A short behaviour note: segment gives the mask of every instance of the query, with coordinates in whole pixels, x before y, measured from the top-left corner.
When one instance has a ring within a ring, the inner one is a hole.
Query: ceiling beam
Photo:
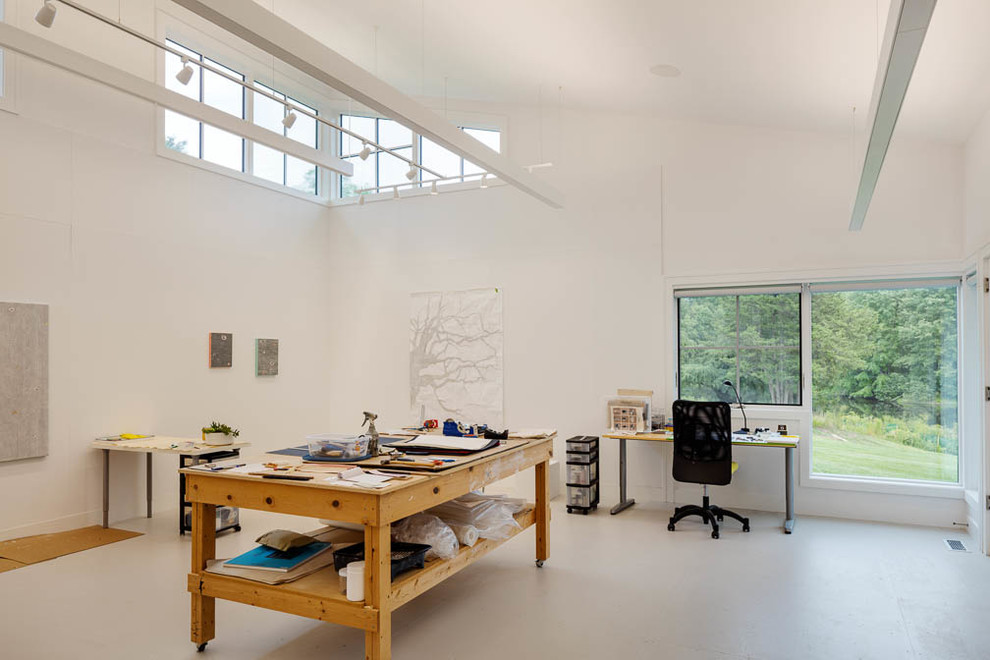
[[[555,208],[563,208],[563,195],[544,181],[479,142],[440,116],[294,26],[255,3],[242,0],[175,0],[176,3],[313,78],[345,94],[360,103],[398,122],[468,160],[506,182]]]
[[[872,129],[863,160],[863,167],[856,195],[849,227],[850,231],[857,231],[861,229],[868,211],[900,111],[936,4],[936,0],[892,0],[883,44],[880,55],[868,122]]]
[[[311,164],[326,168],[347,176],[353,176],[353,164],[205,104],[189,98],[155,83],[0,21],[0,46],[89,79],[232,133],[301,159]]]

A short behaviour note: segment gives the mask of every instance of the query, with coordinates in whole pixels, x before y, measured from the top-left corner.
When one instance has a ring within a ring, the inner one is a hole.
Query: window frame
[[[206,25],[194,28],[160,8],[157,13],[157,34],[160,41],[171,41],[243,76],[246,83],[253,85],[255,81],[308,107],[319,108],[330,105],[331,101],[321,93],[292,75],[278,71],[276,87],[271,86],[272,63],[265,64],[260,51],[248,53],[233,47],[226,43],[222,34],[211,36],[212,26]],[[241,135],[242,145],[242,170],[236,170],[165,147],[165,108],[159,107],[156,113],[155,151],[159,156],[281,193],[325,207],[330,203],[333,178],[328,169],[316,165],[316,194],[273,182],[254,174],[253,149],[255,142]],[[332,130],[317,121],[316,136],[318,149],[330,153],[334,152]],[[253,122],[254,95],[243,89],[243,120]],[[156,77],[158,83],[165,86],[166,51],[158,50]],[[189,118],[199,122],[201,136],[204,122],[194,117]],[[201,86],[204,76],[199,76]]]
[[[375,185],[383,188],[363,195],[368,201],[385,198],[391,195],[390,188],[397,186],[404,189],[405,194],[429,194],[434,179],[423,179],[421,170],[417,169],[417,177],[395,184],[381,184],[379,158],[382,152],[376,151],[371,155],[376,158],[375,169]],[[460,159],[458,179],[437,183],[445,188],[445,192],[475,188],[473,183],[481,180],[483,173],[464,174],[465,157],[455,154]],[[505,155],[505,141],[506,133],[504,125],[496,124],[491,121],[479,120],[475,121],[456,121],[456,127],[461,130],[467,129],[497,132],[500,137],[500,154]],[[397,121],[372,112],[361,113],[345,108],[338,108],[336,114],[337,120],[341,125],[345,125],[345,116],[375,120],[375,137],[369,138],[380,144],[380,122],[384,120]],[[422,144],[423,136],[409,128],[412,134],[412,143],[389,148],[394,150],[411,149],[411,159],[418,165],[422,165]],[[344,204],[358,203],[360,195],[342,196],[343,176],[338,174],[333,177],[336,184],[336,192],[333,203]],[[336,156],[345,159],[356,157],[357,153],[343,154],[341,140],[337,147]],[[495,175],[489,175],[488,186],[499,185],[500,181]]]
[[[757,406],[771,408],[803,408],[806,398],[804,383],[805,362],[804,357],[804,319],[803,308],[805,304],[802,287],[798,285],[786,285],[774,287],[751,287],[720,289],[693,289],[675,290],[675,348],[676,354],[675,393],[681,398],[681,374],[682,366],[680,334],[681,335],[680,321],[681,299],[686,298],[709,297],[734,297],[736,305],[735,345],[724,347],[709,346],[701,347],[687,347],[699,350],[735,350],[736,375],[734,383],[742,398],[742,372],[740,366],[740,350],[745,349],[760,349],[775,348],[792,350],[796,347],[798,354],[798,403],[770,403],[741,401],[744,406]],[[798,343],[797,347],[780,345],[754,346],[744,346],[740,344],[740,298],[747,295],[797,295],[798,305]]]
[[[665,276],[664,283],[665,306],[672,321],[665,324],[670,368],[665,369],[665,380],[673,402],[678,391],[677,350],[677,309],[675,291],[767,287],[781,287],[802,281],[802,330],[811,333],[810,285],[871,282],[876,285],[895,285],[900,282],[961,277],[961,271],[950,264],[933,267],[929,265],[891,267],[849,267],[840,278],[830,269],[781,270],[773,274],[767,273],[762,276],[744,275],[699,275]],[[802,372],[802,407],[749,405],[745,408],[752,426],[756,422],[785,423],[802,436],[798,454],[797,486],[801,488],[955,500],[964,500],[966,488],[976,487],[965,482],[966,467],[972,456],[967,455],[965,442],[961,443],[959,458],[960,483],[947,483],[813,474],[811,470],[812,416],[811,379]],[[811,342],[802,337],[802,364],[805,369],[811,364]],[[960,366],[969,358],[960,343],[958,358]],[[963,408],[970,404],[960,396],[960,418],[965,416]],[[733,416],[742,422],[737,407],[733,405]]]
[[[9,50],[0,48],[0,65],[2,69],[0,77],[1,84],[0,89],[0,111],[17,114],[17,69],[16,64],[17,54]],[[13,0],[0,0],[0,22],[7,22],[7,14],[14,15]]]

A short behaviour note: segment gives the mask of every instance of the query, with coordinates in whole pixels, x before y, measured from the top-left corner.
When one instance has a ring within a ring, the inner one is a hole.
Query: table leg
[[[790,447],[785,447],[785,479],[786,501],[786,512],[784,524],[784,532],[791,535],[796,521],[794,513],[794,465],[793,456],[794,448]]]
[[[196,502],[192,504],[192,558],[191,569],[193,573],[201,573],[206,569],[207,561],[216,557],[216,535],[215,526],[216,509],[215,505]],[[215,637],[215,598],[204,596],[198,593],[191,593],[191,641],[201,647],[205,647],[206,643]]]
[[[540,567],[549,556],[548,541],[548,532],[550,515],[549,500],[549,460],[536,464],[535,469],[536,478],[535,497],[536,555],[536,565]]]
[[[365,526],[365,605],[378,610],[378,621],[377,630],[365,632],[365,660],[389,660],[391,656],[391,553],[390,524],[379,526]]]
[[[146,478],[147,488],[147,518],[152,518],[152,512],[152,452],[147,452],[146,469],[147,474]]]
[[[108,528],[109,496],[109,449],[102,449],[103,455],[103,515],[102,524],[103,528]]]
[[[619,439],[619,450],[620,454],[619,463],[619,486],[620,502],[611,509],[611,514],[614,515],[630,507],[635,504],[635,499],[627,499],[626,494],[627,470],[626,447],[626,438]]]
[[[180,535],[185,535],[185,476],[181,473],[179,476],[180,481],[179,488],[179,507],[178,511],[179,521],[179,531]],[[181,470],[185,466],[185,455],[179,455],[179,466]]]

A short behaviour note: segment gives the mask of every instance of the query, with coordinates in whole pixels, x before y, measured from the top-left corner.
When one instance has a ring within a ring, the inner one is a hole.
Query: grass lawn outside
[[[824,474],[912,479],[954,483],[958,480],[958,457],[950,454],[932,452],[868,435],[823,426],[815,425],[813,430],[812,455],[812,473]]]

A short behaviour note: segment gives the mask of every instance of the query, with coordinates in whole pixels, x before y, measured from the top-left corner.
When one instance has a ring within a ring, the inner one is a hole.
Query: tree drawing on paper
[[[499,428],[503,422],[503,343],[501,297],[497,289],[478,290],[413,294],[410,327],[410,407],[413,420],[421,422],[420,416],[439,419],[453,418],[468,424],[483,423]]]

